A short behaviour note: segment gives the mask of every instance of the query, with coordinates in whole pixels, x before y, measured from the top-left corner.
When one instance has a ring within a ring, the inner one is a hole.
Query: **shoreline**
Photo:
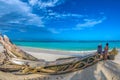
[[[95,49],[89,50],[72,50],[62,49],[58,49],[46,48],[38,47],[26,46],[20,46],[18,45],[16,46],[23,47],[35,48],[47,50],[58,51],[63,51],[72,52],[76,51],[74,52],[86,51],[95,51]]]
[[[46,48],[38,47],[32,46],[34,47],[30,46],[26,46],[18,45],[14,44],[17,46],[23,48],[21,47],[26,48],[34,48],[32,49],[36,48],[35,49],[45,50],[54,51],[58,51],[71,52],[89,52],[96,51],[96,49],[86,50],[69,50],[65,49],[67,50],[63,49],[58,49]],[[1,43],[0,45],[1,47]],[[120,48],[119,47],[119,49],[120,49]]]
[[[74,51],[70,50],[72,51],[66,50],[60,50],[54,49],[40,48],[36,47],[24,46],[17,46],[20,48],[24,50],[28,50],[29,48],[29,51],[34,52],[34,51],[38,53],[42,51],[47,51],[48,52],[49,50],[50,54],[55,54],[50,52],[59,52],[57,53],[62,52],[59,54],[65,54],[63,53],[67,54],[65,53],[69,54],[67,53],[71,54],[75,53],[73,54],[77,54],[80,55],[78,54],[89,53],[94,53],[98,51],[96,50],[86,50],[78,51]],[[115,48],[119,51],[120,51],[120,48]],[[112,49],[109,49],[110,52]]]
[[[29,54],[33,55],[33,56],[38,58],[39,59],[43,59],[47,61],[55,61],[57,59],[62,58],[75,57],[83,57],[83,56],[92,54],[96,52],[97,51],[76,51],[78,52],[74,51],[69,51],[55,50],[51,49],[53,50],[49,49],[36,48],[28,47],[23,47],[19,46],[20,48]]]
[[[0,79],[5,80],[33,80],[31,79],[40,80],[38,79],[43,80],[80,80],[78,79],[85,80],[113,80],[111,79],[116,78],[116,80],[119,80],[120,78],[117,76],[120,76],[120,74],[117,73],[120,73],[120,67],[119,69],[120,63],[120,49],[118,49],[119,53],[116,57],[115,60],[112,61],[112,60],[103,61],[99,62],[98,63],[94,65],[89,67],[82,70],[77,71],[65,74],[56,75],[52,75],[36,74],[20,75],[15,75],[11,73],[7,72],[4,72],[0,71]],[[82,54],[87,55],[87,53],[84,52],[86,51],[80,52],[76,52],[78,53],[73,52],[65,51],[54,50],[44,49],[28,47],[24,47],[18,46],[19,47],[26,52],[27,52],[32,55],[38,57],[36,58],[44,59],[49,61],[53,61],[57,59],[57,58],[70,57],[76,55],[76,56],[80,56]],[[92,50],[89,54],[93,54],[93,52]],[[0,46],[0,50],[2,50],[2,46]],[[9,77],[6,77],[7,76]]]
[[[106,43],[107,42],[88,42],[90,43],[84,42],[86,43],[80,42],[78,43],[74,42],[66,43],[68,42],[63,43],[55,42],[50,43],[52,42],[48,43],[42,42],[24,42],[20,41],[22,42],[17,41],[19,42],[14,42],[14,44],[16,44],[18,46],[28,47],[37,48],[46,49],[53,50],[68,51],[89,51],[93,50],[93,51],[97,49],[98,44],[100,44],[101,43],[103,47],[103,51]],[[109,45],[109,49],[113,49],[114,47],[119,48],[120,48],[120,44],[119,46],[120,43],[118,42],[109,42],[110,46]]]
[[[18,46],[18,47],[27,53],[32,55],[37,58],[40,59],[47,61],[54,61],[60,58],[76,57],[83,57],[88,55],[92,55],[92,54],[96,53],[96,50],[86,51],[64,51],[60,50],[48,49],[39,48],[27,47],[23,46],[25,47],[21,46]],[[1,50],[2,46],[0,46],[0,51],[2,51],[2,48]],[[118,49],[119,51],[120,53],[120,49]]]
[[[88,52],[82,51],[81,52],[79,51],[75,52],[77,51],[68,51],[54,50],[46,49],[38,48],[28,47],[18,46],[18,47],[27,53],[41,60],[41,59],[47,61],[54,61],[61,58],[77,57],[83,57],[83,56],[92,54],[96,51],[88,51],[90,52],[86,51]],[[4,51],[3,50],[3,48],[1,45],[0,47],[0,52]]]
[[[30,48],[42,50],[57,51],[68,52],[77,52],[75,53],[80,52],[93,52],[97,50],[93,49],[95,50],[79,50],[81,51],[77,50],[64,50],[60,49],[62,50],[58,49],[51,49],[38,47],[25,46],[19,46],[17,47],[24,48]]]

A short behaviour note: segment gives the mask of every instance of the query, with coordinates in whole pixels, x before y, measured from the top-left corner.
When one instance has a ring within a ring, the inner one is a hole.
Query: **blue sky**
[[[39,41],[40,40],[44,41],[59,40],[120,40],[120,14],[120,0],[0,0],[0,31],[2,34],[6,34],[13,40],[35,40]]]

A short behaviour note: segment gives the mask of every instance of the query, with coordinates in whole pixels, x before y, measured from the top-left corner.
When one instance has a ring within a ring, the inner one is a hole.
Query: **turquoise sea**
[[[20,41],[14,41],[13,43],[19,46],[21,46],[33,47],[42,48],[49,49],[62,50],[77,51],[83,51],[96,50],[99,43],[100,44],[101,42],[103,49],[104,47],[107,42],[106,41],[82,41],[76,42],[78,41],[74,42],[62,42],[64,41],[60,42],[34,42]],[[111,49],[115,47],[118,48],[120,48],[120,41],[110,41],[108,42],[109,44],[109,48]]]

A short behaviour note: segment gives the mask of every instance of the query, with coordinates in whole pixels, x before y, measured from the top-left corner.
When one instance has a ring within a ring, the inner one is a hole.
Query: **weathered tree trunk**
[[[0,42],[3,46],[6,52],[7,52],[10,57],[23,59],[28,60],[37,61],[38,59],[29,54],[28,54],[16,46],[17,45],[12,44],[12,43],[6,35],[2,36],[0,36]]]

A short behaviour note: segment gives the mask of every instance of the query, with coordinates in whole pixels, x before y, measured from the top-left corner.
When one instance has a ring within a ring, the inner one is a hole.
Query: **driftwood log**
[[[61,74],[75,71],[83,69],[96,63],[99,61],[100,61],[104,58],[100,58],[100,55],[96,54],[96,53],[92,55],[88,55],[82,58],[80,57],[75,57],[69,58],[59,59],[55,61],[50,62],[42,61],[36,58],[22,50],[10,41],[8,37],[6,35],[2,36],[1,34],[0,38],[0,42],[3,46],[4,50],[1,54],[0,52],[0,70],[3,71],[13,72],[17,74],[31,74],[36,73],[53,74]],[[111,51],[110,54],[114,55],[118,53],[117,52],[115,49]]]

